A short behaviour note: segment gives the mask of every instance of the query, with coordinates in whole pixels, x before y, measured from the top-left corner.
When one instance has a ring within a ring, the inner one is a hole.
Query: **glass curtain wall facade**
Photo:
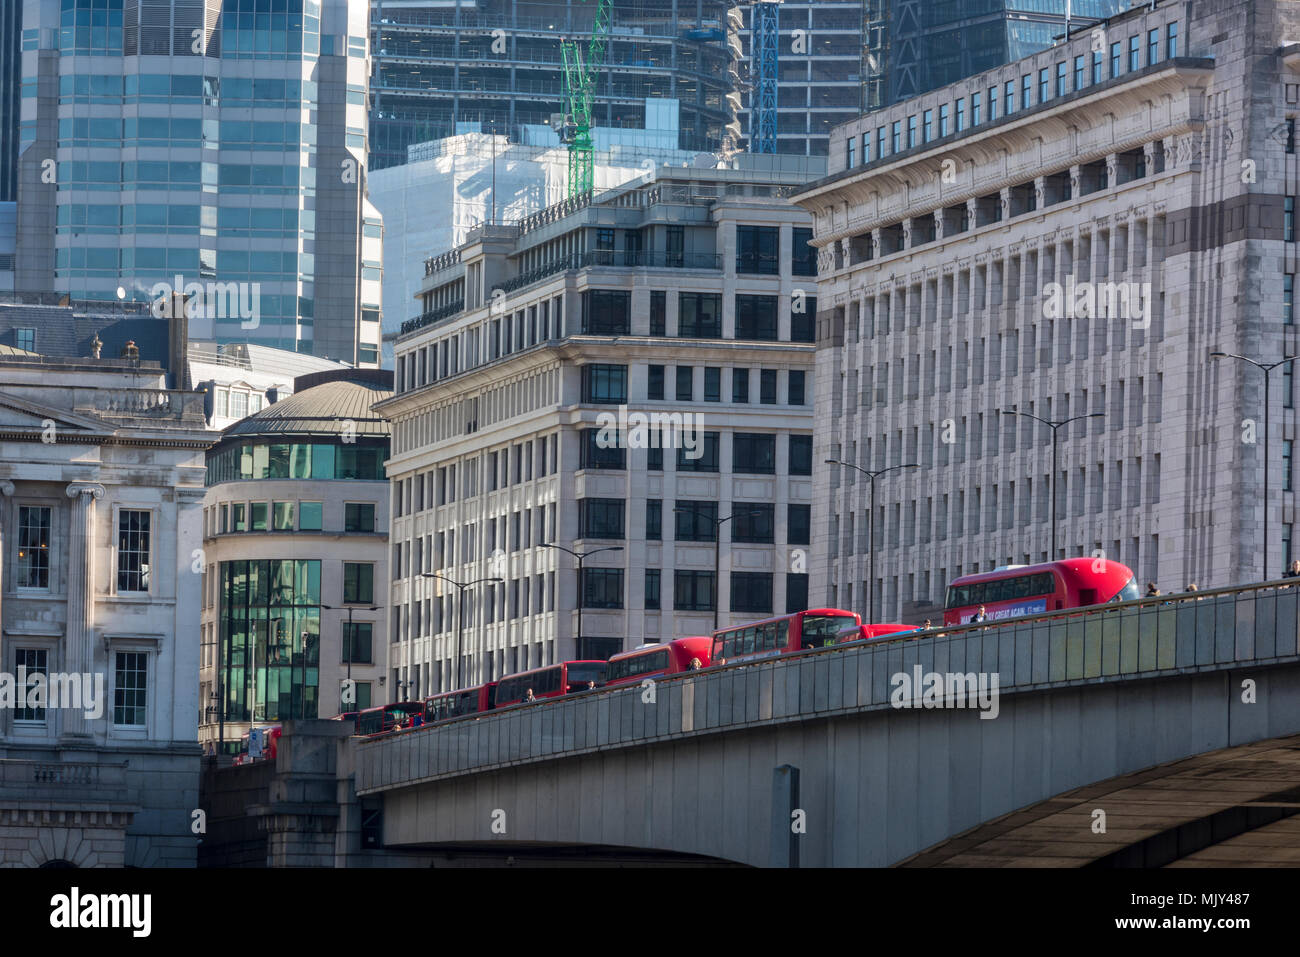
[[[321,567],[320,560],[245,560],[220,563],[220,678],[228,721],[271,721],[318,716]]]
[[[23,136],[33,161],[20,165],[19,203],[29,206],[21,238],[53,248],[53,262],[19,262],[18,287],[65,292],[80,299],[146,301],[198,282],[205,291],[203,314],[219,341],[247,341],[357,362],[357,339],[379,342],[378,282],[363,285],[361,222],[381,221],[363,201],[367,138],[368,49],[365,5],[329,0],[26,0],[37,22],[24,43]],[[37,73],[54,73],[38,89],[58,92],[38,97]],[[372,263],[365,276],[377,280],[380,269]]]

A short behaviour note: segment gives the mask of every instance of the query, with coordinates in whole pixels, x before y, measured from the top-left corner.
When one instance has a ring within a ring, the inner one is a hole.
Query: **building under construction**
[[[566,110],[566,90],[561,39],[579,40],[591,36],[598,0],[456,0],[428,3],[417,0],[371,0],[372,70],[371,166],[376,169],[406,163],[408,145],[470,132],[495,133],[520,143],[537,138],[521,135],[523,126],[545,127]],[[646,98],[668,98],[679,103],[679,149],[717,152],[740,146],[739,114],[741,103],[735,38],[740,16],[728,0],[617,0],[609,7],[608,42],[592,93],[592,126],[645,129]]]

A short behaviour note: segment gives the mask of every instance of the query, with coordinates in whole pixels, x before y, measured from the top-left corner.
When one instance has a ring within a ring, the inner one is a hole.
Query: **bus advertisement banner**
[[[986,621],[992,621],[1041,613],[1047,611],[1047,599],[1043,598],[1038,600],[1023,602],[986,611]],[[973,622],[976,612],[971,612],[961,615],[960,624],[969,624]]]

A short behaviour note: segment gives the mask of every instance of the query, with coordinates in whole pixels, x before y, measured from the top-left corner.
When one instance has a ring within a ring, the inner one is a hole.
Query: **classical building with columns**
[[[962,573],[1047,559],[1050,550],[1053,431],[1060,441],[1056,478],[1058,555],[1106,554],[1167,590],[1221,585],[1279,575],[1294,554],[1294,380],[1287,365],[1271,372],[1271,433],[1265,434],[1264,375],[1242,360],[1210,358],[1219,349],[1268,363],[1299,353],[1292,299],[1297,260],[1294,199],[1300,191],[1294,129],[1300,106],[1300,4],[1291,0],[1153,3],[1077,29],[1048,50],[844,124],[831,134],[830,174],[795,197],[814,218],[819,267],[815,460],[840,459],[870,470],[905,465],[876,481],[874,572],[877,616],[889,619],[927,602],[942,602],[945,584]],[[814,537],[826,541],[813,600],[857,608],[868,585],[868,481],[853,469],[819,464],[814,482]],[[1089,415],[1058,430],[1011,410],[1054,422]],[[1265,447],[1270,458],[1271,495],[1265,500]]]
[[[746,156],[732,169],[658,168],[626,186],[541,211],[515,224],[481,226],[460,246],[427,260],[420,315],[406,322],[396,342],[396,395],[375,407],[393,422],[391,558],[390,667],[410,693],[447,690],[564,659],[601,658],[634,647],[807,607],[811,457],[814,266],[809,219],[787,196],[826,167],[817,159]]]
[[[135,358],[96,358],[83,340],[84,358],[51,358],[29,353],[0,354],[0,710],[0,865],[194,866],[199,835],[191,828],[198,797],[200,750],[196,738],[204,451],[216,436],[205,431],[202,395],[168,388],[168,374],[160,365]]]

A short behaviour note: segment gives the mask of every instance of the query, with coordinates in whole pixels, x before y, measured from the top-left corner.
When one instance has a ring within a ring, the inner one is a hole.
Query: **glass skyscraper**
[[[202,294],[202,321],[190,324],[192,336],[255,342],[362,364],[377,363],[380,338],[382,217],[365,199],[369,59],[366,0],[25,0],[16,288],[21,291],[68,293],[72,298],[152,300],[169,291]]]
[[[882,108],[1046,49],[1065,32],[1067,4],[1070,8],[1071,31],[1129,9],[1130,0],[863,0],[862,106],[865,112]]]
[[[0,202],[8,203],[15,200],[17,175],[16,171],[18,136],[18,113],[20,101],[21,71],[21,22],[22,4],[14,0],[4,0],[0,5]]]

